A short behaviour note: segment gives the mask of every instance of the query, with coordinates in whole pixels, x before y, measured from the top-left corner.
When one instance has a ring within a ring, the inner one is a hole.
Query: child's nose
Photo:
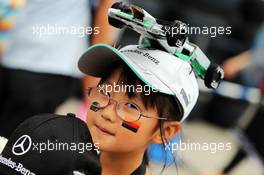
[[[103,108],[102,115],[101,115],[104,119],[109,121],[113,123],[116,122],[117,118],[116,107],[117,103],[115,101],[111,100],[110,99],[109,105],[107,107]]]

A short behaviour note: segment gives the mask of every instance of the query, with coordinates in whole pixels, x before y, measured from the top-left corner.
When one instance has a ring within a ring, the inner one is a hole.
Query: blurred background
[[[158,0],[131,0],[126,2],[140,6],[157,18],[169,21],[180,20],[191,26],[200,27],[230,27],[231,33],[213,36],[205,34],[190,34],[189,39],[203,50],[210,60],[222,65],[225,71],[225,79],[216,91],[207,90],[200,81],[200,96],[197,104],[184,126],[180,135],[175,138],[172,143],[179,143],[180,139],[183,143],[205,143],[228,144],[232,146],[230,150],[219,150],[215,152],[200,150],[179,150],[175,152],[178,169],[178,174],[187,174],[194,175],[198,174],[219,175],[223,174],[240,175],[264,175],[264,126],[264,116],[262,96],[264,89],[263,79],[264,71],[264,0]],[[82,52],[91,45],[97,43],[106,43],[118,46],[124,46],[128,44],[136,44],[138,40],[138,34],[128,29],[118,30],[111,27],[107,21],[107,9],[116,1],[112,0],[60,0],[56,1],[44,0],[0,0],[0,135],[8,138],[14,128],[23,120],[33,115],[40,113],[54,112],[62,114],[74,112],[84,119],[86,109],[83,89],[89,85],[95,84],[98,80],[90,77],[84,77],[77,69],[77,61]],[[159,145],[153,145],[150,149],[153,174],[159,174],[164,162],[164,156]],[[172,165],[167,168],[164,174],[175,174],[176,168]],[[41,27],[46,27],[46,32],[40,37]],[[167,152],[167,162],[171,163],[171,155]],[[85,26],[86,33],[82,32]]]

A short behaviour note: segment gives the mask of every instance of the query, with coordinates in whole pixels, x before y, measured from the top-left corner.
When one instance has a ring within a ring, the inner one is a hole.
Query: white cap
[[[104,44],[97,44],[90,47],[81,57],[78,64],[79,69],[84,73],[90,75],[100,77],[104,71],[109,65],[115,61],[119,60],[123,60],[128,66],[141,80],[154,89],[166,94],[175,96],[178,104],[182,111],[182,117],[181,122],[187,117],[195,105],[197,101],[199,93],[198,83],[190,65],[190,64],[173,55],[163,51],[152,48],[144,48],[138,45],[129,45],[118,50],[111,46]]]

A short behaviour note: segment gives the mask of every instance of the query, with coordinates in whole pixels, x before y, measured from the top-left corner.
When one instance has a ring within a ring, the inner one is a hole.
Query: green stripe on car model
[[[128,14],[121,11],[120,10],[117,14],[125,18],[132,20],[133,19],[133,15]]]
[[[149,19],[143,19],[143,24],[148,27],[151,27],[153,25],[153,21]]]
[[[178,51],[175,55],[180,58],[186,61],[188,61],[190,57],[179,52]]]
[[[191,62],[191,64],[195,71],[199,76],[200,77],[203,79],[205,78],[206,70],[199,62],[197,59],[193,59]]]

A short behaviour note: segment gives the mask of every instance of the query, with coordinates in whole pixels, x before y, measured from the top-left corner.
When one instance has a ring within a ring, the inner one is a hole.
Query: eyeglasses
[[[144,115],[140,109],[137,104],[131,102],[125,101],[117,101],[113,99],[110,97],[110,93],[105,91],[104,89],[100,89],[99,87],[89,87],[88,90],[88,99],[91,105],[91,109],[95,109],[96,110],[105,108],[109,105],[111,100],[116,102],[116,104],[115,109],[118,116],[123,120],[127,122],[133,122],[137,121],[142,117],[157,119],[162,120],[168,120],[167,118],[157,117],[148,116]]]

